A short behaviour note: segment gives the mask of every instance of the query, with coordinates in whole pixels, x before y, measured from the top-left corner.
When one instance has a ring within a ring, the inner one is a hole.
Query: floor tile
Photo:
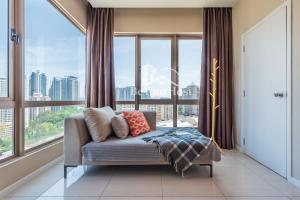
[[[99,197],[38,197],[40,198],[36,199],[37,200],[99,200]]]
[[[300,200],[300,189],[291,184],[285,179],[252,159],[236,151],[225,151],[222,161],[214,163],[214,178],[209,178],[209,168],[204,166],[193,166],[184,174],[184,178],[170,166],[89,166],[82,166],[75,168],[69,168],[67,180],[63,178],[63,164],[62,160],[45,172],[39,175],[11,193],[3,200],[93,200],[226,200],[285,200],[289,199],[296,200]]]
[[[9,197],[1,199],[2,200],[35,200],[40,197]]]
[[[226,200],[226,198],[224,197],[163,197],[163,200]]]
[[[284,195],[291,196],[300,196],[300,188],[298,188],[287,181],[286,179],[274,172],[269,169],[258,163],[255,164],[247,165],[247,169],[248,168],[254,172],[259,176],[263,178],[263,179],[271,185],[277,190]]]
[[[50,168],[45,172],[39,175],[28,182],[21,187],[13,191],[8,195],[11,197],[15,197],[22,196],[20,197],[33,196],[39,196],[50,187],[63,177],[63,166],[59,165],[54,165],[54,166]]]
[[[230,179],[234,178],[239,179],[245,179],[253,176],[254,175],[255,175],[252,171],[244,166],[228,164],[223,164],[225,165],[215,165],[214,168],[214,179],[222,180],[223,179],[227,180]]]
[[[162,197],[101,197],[100,200],[162,200]]]
[[[228,177],[227,179],[221,179],[215,178],[215,182],[225,196],[284,196],[283,193],[282,193],[274,188],[262,178],[253,174],[252,176],[242,177],[232,175],[232,177]]]
[[[97,166],[86,170],[84,169],[75,169],[73,173],[70,172],[67,179],[62,178],[55,184],[42,194],[41,196],[46,197],[50,197],[69,196],[74,197],[83,196],[87,196],[94,197],[101,196],[110,179],[112,175],[111,169],[110,171],[108,167],[97,167]]]
[[[226,200],[289,200],[289,198],[285,197],[269,197],[263,196],[265,197],[227,197]]]
[[[156,167],[155,171],[153,167],[129,166],[125,166],[123,171],[117,168],[109,183],[104,191],[103,196],[145,196],[143,197],[152,196],[162,196],[161,177],[161,173]]]
[[[178,174],[173,172],[173,173],[170,172],[162,175],[163,196],[169,196],[167,197],[178,196],[188,197],[193,196],[222,196],[221,192],[218,188],[213,179],[209,177],[208,170],[208,169],[201,167],[193,167],[190,171],[186,173],[184,178],[182,177]]]
[[[10,198],[6,198],[1,200],[99,200],[99,197],[12,197]]]

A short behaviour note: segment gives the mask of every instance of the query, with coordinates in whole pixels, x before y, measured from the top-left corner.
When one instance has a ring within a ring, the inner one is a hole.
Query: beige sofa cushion
[[[121,115],[115,115],[112,119],[112,127],[114,132],[117,137],[124,139],[128,136],[129,132],[129,127],[127,123],[127,122],[123,116],[123,114],[119,114]]]
[[[93,140],[97,142],[101,142],[106,140],[112,133],[111,120],[115,114],[114,114],[113,110],[109,107],[105,107],[101,108],[89,108],[85,109],[84,114],[84,118],[90,134]]]

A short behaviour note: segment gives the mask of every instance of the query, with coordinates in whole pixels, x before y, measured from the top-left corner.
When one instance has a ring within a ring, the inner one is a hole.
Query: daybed
[[[169,128],[156,128],[156,112],[143,112],[152,131],[143,135],[136,137],[129,137],[125,139],[120,139],[115,137],[111,137],[104,142],[94,142],[91,138],[83,116],[73,116],[65,119],[64,155],[64,177],[67,178],[67,167],[75,167],[79,165],[164,165],[169,164],[157,150],[156,144],[146,142],[142,140],[143,137],[165,133]],[[203,150],[200,157],[193,161],[193,164],[198,165],[210,166],[210,178],[213,174],[213,161],[219,161],[221,158],[220,152],[211,144],[207,149]]]

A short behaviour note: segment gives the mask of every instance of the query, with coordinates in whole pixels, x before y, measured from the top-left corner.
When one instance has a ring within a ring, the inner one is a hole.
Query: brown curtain
[[[204,19],[203,42],[202,57],[201,80],[199,118],[199,131],[210,137],[212,128],[215,128],[215,137],[216,141],[222,148],[229,149],[233,149],[233,80],[233,49],[232,26],[232,12],[231,8],[205,8],[203,15]],[[213,67],[213,58],[216,58],[220,67],[217,73],[217,103],[220,107],[216,112],[216,126],[211,128],[211,119],[212,101],[210,93],[212,87],[210,79]]]
[[[110,106],[115,109],[115,90],[114,75],[113,52],[113,45],[114,23],[114,10],[110,8],[93,8],[90,4],[88,9],[87,26],[87,40],[88,58],[87,81],[87,107],[97,107]]]

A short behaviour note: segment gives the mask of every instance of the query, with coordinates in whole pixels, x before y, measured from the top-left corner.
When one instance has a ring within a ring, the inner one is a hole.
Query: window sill
[[[24,155],[18,156],[14,155],[6,158],[0,161],[0,171],[1,169],[1,168],[15,163],[23,159],[26,159],[26,157],[33,156],[35,155],[33,154],[37,154],[41,151],[47,150],[48,149],[52,147],[61,143],[62,143],[63,146],[63,136],[56,139],[40,145],[34,147],[30,149],[26,150]]]

